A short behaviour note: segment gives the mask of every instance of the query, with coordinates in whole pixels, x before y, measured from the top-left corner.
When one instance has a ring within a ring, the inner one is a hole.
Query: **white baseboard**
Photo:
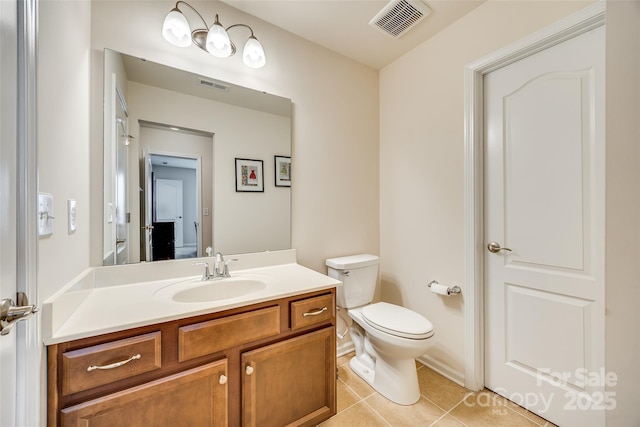
[[[354,345],[352,341],[350,340],[346,341],[345,339],[345,342],[339,343],[341,342],[338,343],[336,352],[338,357],[342,356],[351,352],[355,350]]]
[[[419,362],[452,381],[464,387],[464,374],[432,358],[429,355],[425,354],[417,359]]]

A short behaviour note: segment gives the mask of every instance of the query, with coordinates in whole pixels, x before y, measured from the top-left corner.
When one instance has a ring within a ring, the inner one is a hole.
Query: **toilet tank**
[[[369,304],[373,300],[378,274],[379,257],[374,255],[364,254],[355,255],[328,259],[326,261],[329,276],[343,282],[343,286],[337,287],[337,306],[344,308],[353,308]]]

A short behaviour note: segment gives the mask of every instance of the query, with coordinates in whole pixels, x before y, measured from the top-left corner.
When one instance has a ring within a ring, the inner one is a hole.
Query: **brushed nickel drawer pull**
[[[308,312],[303,313],[302,316],[304,317],[311,316],[315,316],[319,315],[328,310],[328,306],[327,308],[326,306],[321,309],[318,309],[314,311]]]
[[[89,372],[96,370],[105,370],[117,368],[126,364],[134,360],[142,359],[140,354],[132,355],[129,359],[122,361],[103,366],[95,365],[89,366],[87,369],[88,373]]]

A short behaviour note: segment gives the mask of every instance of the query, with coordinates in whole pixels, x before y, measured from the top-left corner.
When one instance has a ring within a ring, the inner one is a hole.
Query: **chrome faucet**
[[[230,259],[225,261],[223,256],[221,252],[217,252],[214,258],[214,263],[213,272],[210,271],[210,267],[208,262],[194,262],[193,265],[201,265],[205,266],[205,270],[201,279],[203,281],[220,278],[227,278],[231,277],[229,272],[228,265],[230,262],[237,261],[237,259]]]
[[[219,277],[223,277],[220,270],[220,263],[224,263],[224,258],[221,252],[217,252],[215,255],[214,262],[213,277],[215,278]]]
[[[214,263],[213,278],[226,278],[231,277],[229,272],[228,265],[230,262],[237,261],[237,259],[230,259],[225,261],[223,256],[221,252],[217,252],[214,259]]]

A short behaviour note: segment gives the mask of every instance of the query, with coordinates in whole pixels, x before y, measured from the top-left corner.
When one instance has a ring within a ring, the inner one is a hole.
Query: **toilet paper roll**
[[[449,291],[447,286],[436,283],[432,283],[430,287],[431,291],[437,294],[444,295],[449,295]]]

